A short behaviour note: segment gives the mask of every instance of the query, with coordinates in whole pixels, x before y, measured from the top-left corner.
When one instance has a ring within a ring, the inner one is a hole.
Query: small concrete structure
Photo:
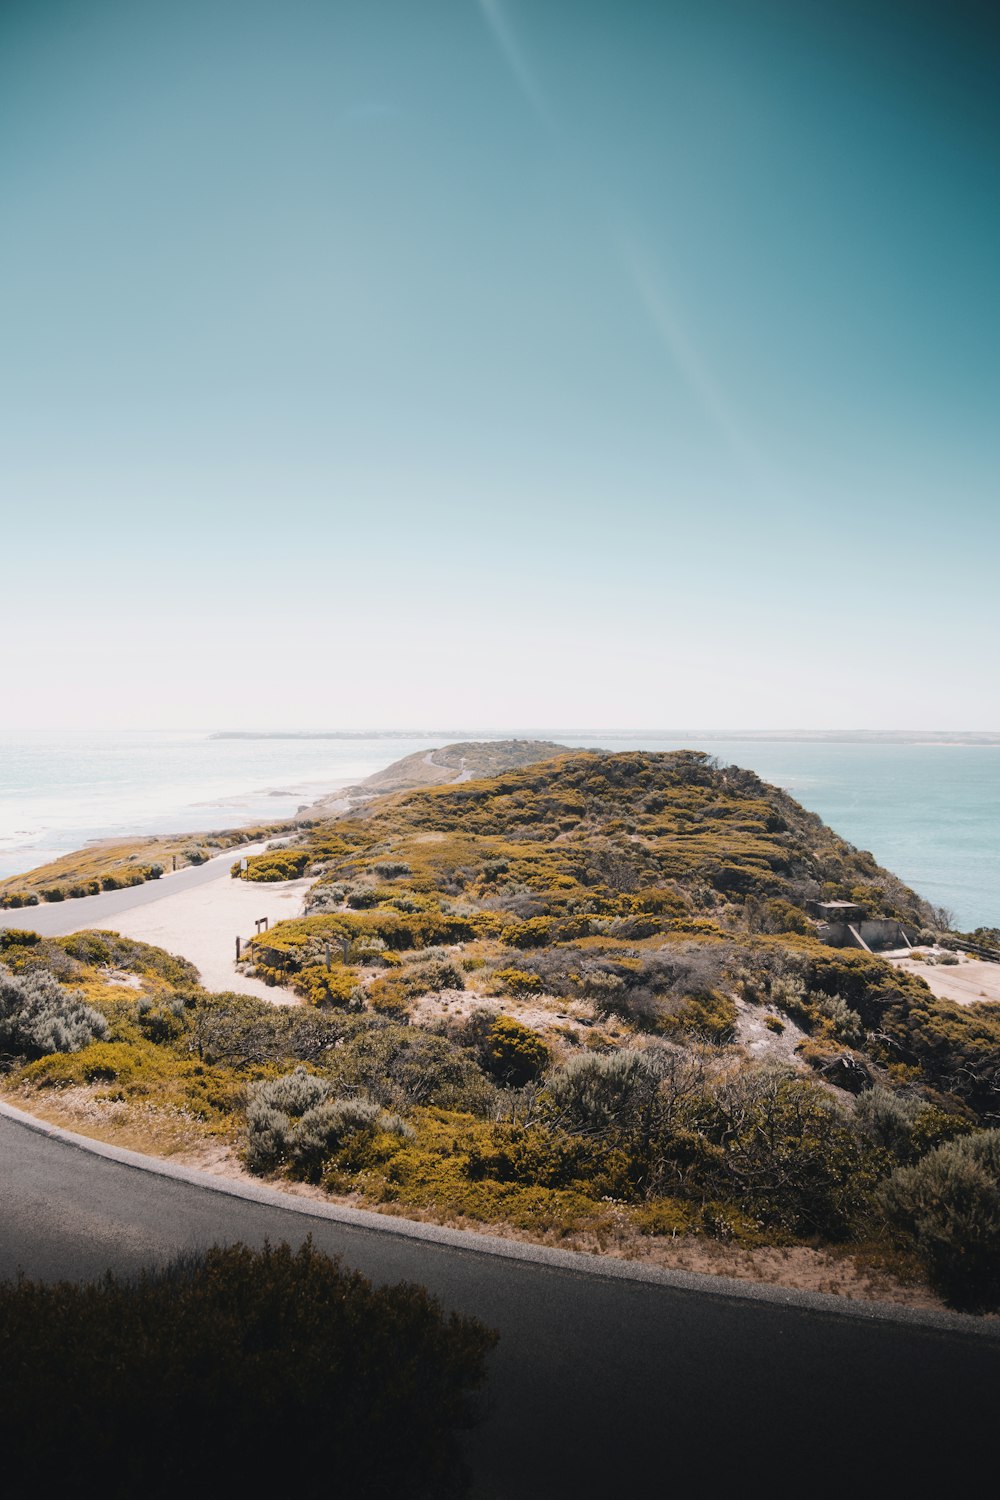
[[[820,920],[833,924],[855,923],[864,916],[864,908],[856,903],[838,900],[813,903],[813,909]]]
[[[852,921],[838,920],[817,923],[817,934],[823,942],[839,947],[857,947],[872,952],[887,950],[909,949],[910,942],[900,922],[896,919],[880,918],[869,918]]]

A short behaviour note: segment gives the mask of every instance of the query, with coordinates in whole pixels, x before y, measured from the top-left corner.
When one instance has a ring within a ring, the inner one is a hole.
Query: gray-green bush
[[[12,973],[6,966],[0,965],[0,1051],[17,1056],[38,1057],[51,1053],[76,1051],[107,1035],[107,1023],[101,1014],[83,1002],[79,996],[65,990],[49,972],[37,970],[21,975]]]
[[[657,1077],[649,1057],[637,1049],[624,1048],[612,1053],[580,1055],[572,1058],[548,1079],[547,1093],[558,1119],[569,1129],[597,1133],[622,1124],[656,1091]]]
[[[365,1097],[333,1097],[330,1083],[298,1067],[291,1074],[257,1084],[251,1089],[247,1110],[247,1163],[252,1171],[264,1172],[286,1163],[295,1173],[316,1178],[331,1155],[344,1146],[351,1137],[382,1131],[400,1135],[411,1133],[402,1119],[383,1110],[376,1102]]]
[[[956,1303],[977,1307],[1000,1305],[1000,1128],[956,1138],[930,1152],[915,1165],[897,1170],[882,1187],[881,1200],[889,1220],[905,1233],[940,1288]]]

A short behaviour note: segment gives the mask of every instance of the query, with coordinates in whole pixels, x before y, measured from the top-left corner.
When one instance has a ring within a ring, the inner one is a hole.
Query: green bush
[[[312,1005],[361,1008],[363,1001],[363,991],[359,989],[357,972],[349,967],[339,965],[330,968],[317,964],[304,967],[293,979],[292,988]]]
[[[98,1283],[46,1285],[26,1280],[0,1285],[0,1426],[5,1482],[14,1493],[46,1488],[79,1490],[84,1472],[100,1476],[100,1492],[114,1500],[140,1495],[162,1500],[182,1494],[261,1494],[262,1444],[279,1443],[282,1493],[457,1498],[468,1488],[454,1433],[478,1419],[474,1400],[495,1335],[471,1318],[446,1313],[423,1289],[410,1285],[375,1288],[359,1274],[346,1271],[307,1241],[302,1247],[214,1248],[130,1281],[109,1274]]]
[[[130,1083],[141,1072],[161,1072],[161,1053],[148,1044],[97,1041],[71,1053],[46,1055],[29,1064],[21,1076],[27,1082],[37,1086],[57,1088],[96,1083]]]
[[[413,1027],[379,1021],[359,1029],[332,1053],[328,1061],[329,1072],[339,1092],[362,1091],[388,1109],[400,1111],[424,1104],[479,1115],[489,1113],[495,1103],[496,1086],[484,1076],[470,1053],[447,1038]]]
[[[87,930],[58,940],[63,951],[71,957],[96,968],[118,969],[137,974],[152,974],[174,987],[194,988],[199,986],[200,978],[197,968],[190,961],[139,940],[124,937],[114,932],[101,930]]]
[[[532,1029],[510,1017],[499,1015],[495,1020],[486,1039],[486,1066],[491,1075],[500,1082],[513,1087],[520,1087],[539,1078],[550,1063],[549,1048],[542,1037]]]
[[[309,850],[284,848],[268,850],[248,858],[244,878],[253,882],[269,883],[296,879],[303,876],[310,861]],[[233,878],[241,876],[242,861],[238,860],[230,867],[230,873]]]
[[[956,1304],[978,1308],[1000,1306],[1000,1128],[954,1139],[930,1152],[914,1166],[898,1169],[882,1188],[881,1200],[889,1220],[908,1235],[913,1247],[942,1291]]]
[[[141,1032],[150,1041],[160,1044],[176,1040],[185,1033],[185,1008],[183,1000],[175,999],[169,1003],[157,1003],[147,996],[142,996],[136,1004],[136,1021]]]

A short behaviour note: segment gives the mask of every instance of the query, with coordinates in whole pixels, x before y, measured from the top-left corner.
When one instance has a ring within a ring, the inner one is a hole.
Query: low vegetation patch
[[[0,909],[29,908],[42,902],[63,901],[158,880],[166,873],[202,863],[226,850],[240,845],[295,832],[310,826],[304,819],[284,823],[185,835],[169,835],[122,841],[104,840],[38,867],[25,874],[0,880]]]
[[[478,1416],[475,1394],[483,1382],[494,1335],[474,1319],[448,1314],[422,1289],[411,1284],[376,1288],[306,1242],[302,1247],[217,1247],[131,1279],[110,1275],[95,1283],[46,1285],[24,1279],[0,1285],[0,1429],[6,1482],[20,1490],[35,1487],[41,1463],[49,1485],[78,1488],[82,1454],[108,1496],[259,1493],[261,1442],[280,1432],[282,1483],[294,1494],[313,1495],[332,1482],[336,1491],[371,1496],[458,1497],[468,1490],[455,1436]]]

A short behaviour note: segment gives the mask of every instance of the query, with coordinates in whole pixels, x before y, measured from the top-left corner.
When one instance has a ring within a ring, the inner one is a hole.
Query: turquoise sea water
[[[197,733],[40,733],[0,734],[0,876],[19,873],[95,838],[141,832],[194,831],[283,818],[323,793],[354,782],[413,751],[446,743],[446,738],[375,738],[364,740],[217,740]],[[612,749],[672,750],[682,743],[751,769],[787,790],[854,845],[866,849],[933,903],[950,909],[958,926],[1000,925],[1000,746],[807,742],[700,738],[646,739],[572,735],[573,744]]]

